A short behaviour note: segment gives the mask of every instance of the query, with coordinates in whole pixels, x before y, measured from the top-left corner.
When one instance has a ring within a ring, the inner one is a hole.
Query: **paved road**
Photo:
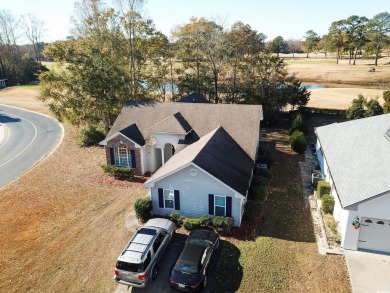
[[[61,141],[63,136],[63,130],[61,124],[47,116],[33,112],[16,108],[0,105],[0,120],[3,136],[0,140],[0,189],[10,182],[14,180],[34,166],[38,162],[53,151]]]

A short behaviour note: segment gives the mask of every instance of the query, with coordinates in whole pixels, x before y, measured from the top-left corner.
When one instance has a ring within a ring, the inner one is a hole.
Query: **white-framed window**
[[[226,214],[226,197],[224,196],[215,195],[214,198],[214,214],[217,216],[225,216]]]
[[[131,158],[130,153],[127,146],[121,142],[118,144],[117,144],[114,150],[115,160],[115,165],[120,166],[126,167],[130,167],[131,165]]]
[[[163,192],[164,204],[164,208],[167,208],[174,209],[174,190],[164,189]]]

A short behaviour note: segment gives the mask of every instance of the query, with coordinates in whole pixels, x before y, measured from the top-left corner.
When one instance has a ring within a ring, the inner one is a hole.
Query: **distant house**
[[[6,86],[6,80],[8,79],[0,79],[0,89],[3,88],[7,87]]]
[[[335,199],[334,217],[338,224],[338,229],[342,237],[341,246],[346,249],[356,250],[363,249],[390,253],[390,114],[376,116],[316,128],[317,139],[317,154],[322,171],[331,185],[331,192]]]
[[[262,118],[262,107],[257,105],[244,105],[197,103],[128,102],[123,108],[106,138],[100,143],[106,147],[107,164],[132,167],[139,176],[149,172],[153,174],[144,185],[150,187],[154,214],[165,215],[177,210],[181,215],[188,217],[198,217],[204,214],[230,216],[234,218],[236,227],[241,224],[243,209],[252,176],[259,138],[260,122]]]
[[[188,95],[183,97],[176,102],[191,103],[210,103],[206,98],[201,95],[197,93],[194,92]]]

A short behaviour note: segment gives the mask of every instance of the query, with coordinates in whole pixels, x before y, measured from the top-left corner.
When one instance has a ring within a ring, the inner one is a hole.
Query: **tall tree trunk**
[[[309,58],[309,51],[307,51],[307,58]]]
[[[379,42],[376,49],[375,62],[375,66],[377,66],[378,62],[380,47]]]
[[[356,48],[354,58],[353,65],[357,64],[356,63],[356,61],[358,50],[358,48]]]

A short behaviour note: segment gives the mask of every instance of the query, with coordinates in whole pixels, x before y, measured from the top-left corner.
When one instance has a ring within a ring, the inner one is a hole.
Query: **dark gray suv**
[[[124,249],[118,258],[116,265],[114,278],[116,282],[129,286],[140,287],[145,287],[149,281],[157,278],[159,265],[164,253],[173,241],[175,236],[175,224],[169,220],[161,218],[150,219],[143,227],[138,229]]]

